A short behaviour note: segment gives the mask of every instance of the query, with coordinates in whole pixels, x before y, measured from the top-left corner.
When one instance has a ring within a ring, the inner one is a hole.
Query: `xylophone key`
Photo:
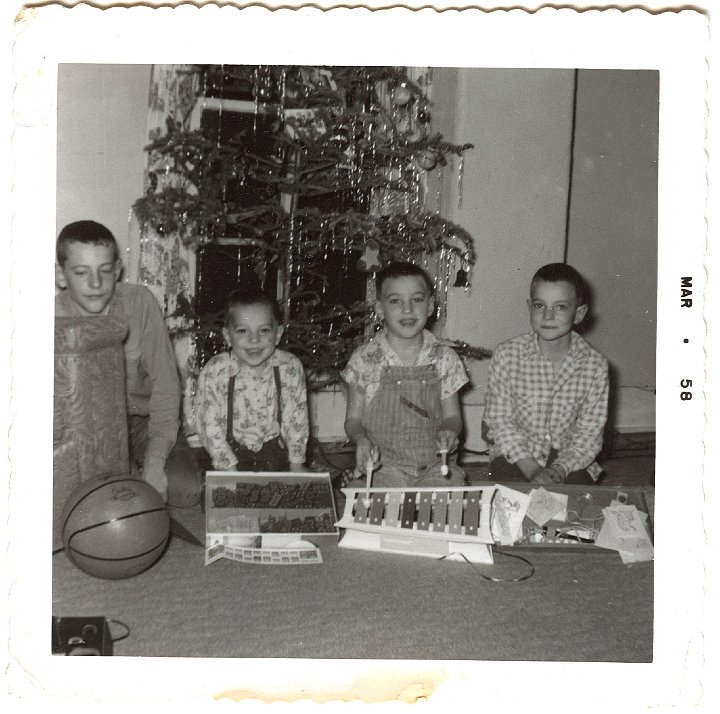
[[[480,491],[469,491],[467,494],[467,500],[465,512],[465,535],[477,535],[480,509]]]
[[[453,491],[451,493],[448,511],[448,532],[451,534],[460,534],[461,532],[462,517],[463,513],[463,491]]]
[[[411,491],[406,492],[403,500],[401,520],[401,528],[408,528],[412,529],[415,519],[416,493],[417,492]]]
[[[403,492],[390,492],[388,498],[388,502],[385,515],[385,527],[398,527],[400,507],[401,507]]]
[[[365,523],[367,520],[368,507],[364,503],[364,496],[363,492],[356,492],[355,496],[354,513],[354,522],[361,523]]]
[[[429,530],[432,499],[432,492],[424,492],[420,494],[420,499],[418,508],[417,527],[418,530]]]
[[[377,492],[372,494],[371,501],[369,520],[372,525],[381,525],[385,503],[385,492]]]
[[[446,522],[448,498],[448,492],[437,492],[435,495],[435,501],[433,509],[433,531],[440,532],[444,532],[446,527]]]

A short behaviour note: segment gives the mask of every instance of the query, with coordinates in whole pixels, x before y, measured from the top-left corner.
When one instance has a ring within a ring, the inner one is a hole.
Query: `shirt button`
[[[401,380],[397,380],[397,385],[401,385],[402,384]]]

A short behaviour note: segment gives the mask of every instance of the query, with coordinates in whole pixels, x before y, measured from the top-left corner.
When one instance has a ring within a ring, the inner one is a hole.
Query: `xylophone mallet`
[[[371,502],[370,496],[370,492],[373,470],[374,464],[372,459],[368,459],[366,466],[366,492],[364,500],[364,505],[367,509]]]
[[[441,469],[441,473],[445,478],[449,478],[450,472],[447,463],[448,450],[449,449],[445,448],[440,450],[441,459],[442,459]]]

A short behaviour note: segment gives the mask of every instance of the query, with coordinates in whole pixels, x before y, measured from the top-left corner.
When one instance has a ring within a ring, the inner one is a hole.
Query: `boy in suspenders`
[[[196,427],[202,444],[209,454],[215,469],[247,471],[304,471],[305,454],[309,432],[305,374],[301,362],[292,354],[276,348],[283,333],[277,302],[257,291],[239,290],[229,296],[226,313],[226,322],[223,332],[229,351],[215,356],[203,367],[198,380]]]

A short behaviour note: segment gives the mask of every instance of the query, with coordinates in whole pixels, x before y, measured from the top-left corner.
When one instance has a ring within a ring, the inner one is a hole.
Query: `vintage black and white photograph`
[[[667,503],[680,480],[690,485],[676,516],[696,504],[702,481],[696,442],[688,442],[687,473],[677,474],[679,444],[669,458],[670,438],[700,423],[702,388],[697,224],[672,238],[673,250],[686,240],[687,264],[668,251],[667,203],[676,200],[662,177],[676,155],[663,149],[679,121],[663,121],[666,92],[679,83],[653,55],[584,54],[576,40],[566,57],[422,51],[418,35],[412,52],[386,52],[338,52],[192,51],[93,58],[65,51],[45,80],[54,104],[54,196],[44,223],[55,229],[35,245],[53,285],[45,423],[52,419],[52,501],[48,495],[46,610],[53,617],[52,655],[111,654],[131,667],[138,661],[246,660],[270,677],[264,663],[277,659],[303,666],[324,661],[397,667],[435,662],[635,665],[650,668],[661,659],[669,638],[657,578],[672,555],[667,520],[658,519],[656,501]],[[375,20],[379,40],[431,27],[406,11]],[[469,41],[455,18],[442,15],[436,27]],[[253,13],[244,27],[255,35],[271,26]],[[662,374],[684,349],[693,357],[668,377]],[[694,121],[703,116],[702,100],[680,104]],[[696,179],[695,162],[666,179]],[[98,621],[107,645],[96,647]],[[700,32],[689,20],[683,38]],[[672,411],[661,406],[672,389]]]
[[[622,547],[524,552],[529,541],[575,546],[595,542],[613,502],[652,523],[655,463],[655,377],[659,72],[647,70],[255,65],[65,65],[58,67],[58,294],[56,298],[56,362],[83,365],[56,373],[55,511],[62,511],[79,483],[108,472],[133,474],[158,489],[173,519],[195,534],[262,531],[256,512],[250,530],[240,522],[259,501],[287,496],[287,478],[226,486],[207,470],[329,470],[339,500],[343,484],[369,479],[374,487],[420,489],[419,494],[487,482],[532,494],[562,494],[579,483],[592,511],[572,504],[504,537],[491,567],[405,557],[379,545],[327,558],[316,591],[299,592],[298,574],[284,568],[273,589],[298,636],[277,642],[245,626],[242,641],[223,625],[200,651],[190,622],[172,650],[135,634],[117,646],[132,655],[269,657],[301,656],[460,659],[652,661],[653,547],[644,537],[645,557],[630,567]],[[172,534],[162,558],[132,580],[108,583],[72,568],[62,551],[53,556],[54,611],[69,615],[81,596],[108,608],[144,591],[133,618],[156,612],[147,594],[158,583],[168,619],[197,597],[196,627],[208,627],[201,614],[235,579],[246,593],[237,606],[262,595],[241,565],[202,576],[202,552]],[[335,618],[313,608],[324,589],[343,588],[342,606],[365,600],[365,589],[392,588],[393,617],[405,633],[401,642],[383,623],[350,642],[333,636]],[[533,599],[548,600],[560,588],[568,602],[562,623],[547,623],[545,612],[524,613],[529,638],[507,636],[504,623]],[[467,590],[488,588],[483,575],[513,582],[533,569],[536,574],[508,592],[483,619]],[[83,341],[84,330],[124,317],[129,333]],[[118,206],[117,192],[103,188],[123,181],[139,190],[130,206]],[[438,605],[450,592],[457,603],[452,625]],[[125,377],[105,354],[125,350]],[[568,648],[562,655],[548,644],[561,634]],[[435,580],[445,581],[447,592],[417,586]],[[324,633],[307,608],[328,623]],[[96,206],[79,208],[91,192]],[[124,400],[127,416],[114,407]]]

